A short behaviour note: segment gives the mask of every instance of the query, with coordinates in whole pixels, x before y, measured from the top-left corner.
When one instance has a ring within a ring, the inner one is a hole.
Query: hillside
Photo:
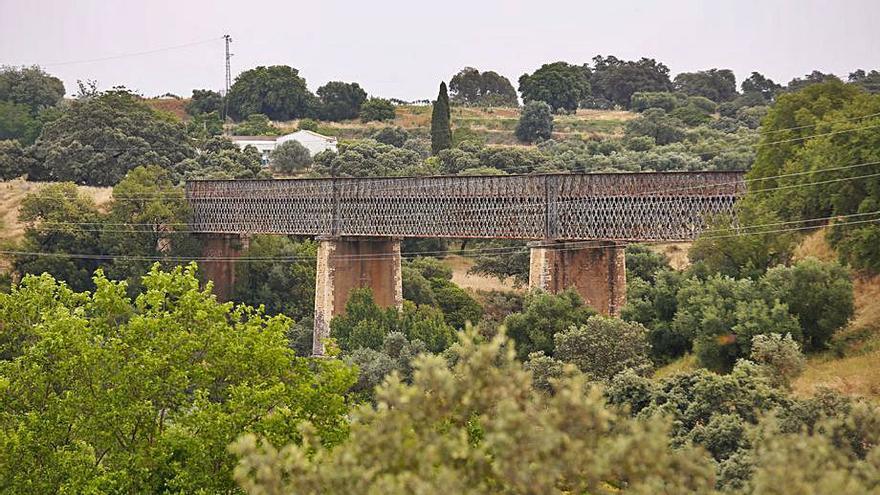
[[[18,215],[22,200],[30,193],[38,190],[46,185],[46,183],[36,182],[30,182],[20,179],[6,181],[0,181],[0,243],[6,243],[16,241],[24,234],[24,225],[19,222]],[[77,186],[80,192],[87,194],[99,205],[107,203],[110,199],[112,188],[106,187]]]
[[[452,124],[456,139],[461,140],[473,137],[483,140],[488,144],[519,144],[514,135],[520,112],[520,108],[482,107],[454,107],[452,109]],[[389,126],[401,127],[417,135],[426,137],[430,134],[431,105],[401,105],[396,107],[396,117],[393,121],[385,123],[374,122],[364,123],[357,119],[339,122],[320,122],[318,132],[344,139],[354,139],[370,137],[376,130]],[[629,111],[579,109],[575,114],[554,116],[554,139],[601,137],[606,136],[622,137],[625,123],[637,115]],[[189,99],[154,98],[145,100],[151,108],[174,116],[184,121],[189,118],[184,109]],[[274,123],[285,133],[297,130],[298,120]]]

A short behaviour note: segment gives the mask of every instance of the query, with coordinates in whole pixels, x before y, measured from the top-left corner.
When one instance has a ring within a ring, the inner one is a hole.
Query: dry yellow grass
[[[679,271],[684,270],[690,266],[690,261],[688,257],[688,252],[692,243],[686,242],[678,242],[676,243],[664,243],[648,245],[649,249],[657,253],[666,255],[672,268]]]
[[[521,291],[525,289],[515,287],[512,277],[502,282],[496,278],[473,274],[469,274],[468,271],[474,264],[473,259],[458,255],[451,254],[443,257],[442,262],[453,269],[453,282],[463,288],[482,291],[498,290],[499,291]]]
[[[23,181],[21,178],[8,181],[0,181],[0,220],[2,227],[0,231],[0,242],[18,241],[24,233],[24,225],[19,222],[18,214],[22,200],[30,193],[37,191],[48,183]],[[112,189],[108,187],[77,186],[80,192],[91,196],[99,206],[105,204],[110,200]]]
[[[800,243],[795,249],[793,255],[794,260],[798,261],[808,257],[813,257],[823,261],[833,261],[837,259],[837,255],[826,239],[826,229],[822,228],[805,236]]]
[[[695,356],[691,354],[688,354],[655,370],[653,377],[656,379],[660,379],[680,373],[692,371],[699,367]]]

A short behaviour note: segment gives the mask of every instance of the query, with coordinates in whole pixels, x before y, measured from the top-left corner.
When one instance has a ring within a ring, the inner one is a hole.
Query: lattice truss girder
[[[693,239],[704,230],[710,217],[717,215],[733,215],[735,200],[745,192],[742,172],[676,172],[656,173],[572,174],[476,177],[354,178],[286,180],[200,181],[186,183],[187,196],[192,212],[192,231],[207,233],[263,233],[313,235],[541,239],[548,238],[566,240],[599,239],[640,241]]]

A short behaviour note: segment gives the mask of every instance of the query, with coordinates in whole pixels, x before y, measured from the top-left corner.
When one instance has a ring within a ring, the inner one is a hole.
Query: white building
[[[309,150],[311,156],[328,149],[335,151],[337,150],[337,140],[336,137],[326,136],[307,130],[299,130],[299,131],[279,137],[269,136],[231,136],[230,139],[243,150],[247,146],[253,146],[260,152],[262,161],[265,166],[269,164],[271,152],[279,145],[285,142],[293,140],[297,141]]]

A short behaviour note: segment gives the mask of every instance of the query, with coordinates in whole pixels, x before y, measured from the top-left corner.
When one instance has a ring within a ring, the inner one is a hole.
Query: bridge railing
[[[733,203],[745,190],[742,172],[674,172],[664,173],[559,174],[516,176],[467,176],[220,181],[193,181],[186,184],[186,192],[192,211],[191,230],[208,233],[265,233],[311,235],[544,239],[689,240],[705,229],[707,219],[712,215],[733,214]]]

